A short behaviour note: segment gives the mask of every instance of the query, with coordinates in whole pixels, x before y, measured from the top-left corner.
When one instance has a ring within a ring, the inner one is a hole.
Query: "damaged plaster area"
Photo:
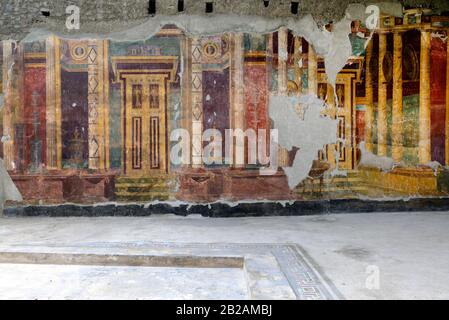
[[[3,207],[6,201],[22,201],[22,196],[10,177],[5,167],[2,159],[0,157],[0,217],[3,213]],[[0,93],[0,112],[2,112],[4,105],[4,95]],[[2,142],[5,140],[2,136]]]
[[[2,215],[4,203],[7,201],[18,201],[18,202],[22,201],[22,196],[17,188],[14,184],[5,168],[4,163],[2,159],[0,159],[0,216]]]
[[[296,153],[292,167],[284,167],[284,171],[288,178],[289,189],[293,189],[306,178],[307,178],[318,153],[325,145],[332,144],[337,142],[337,133],[338,121],[322,114],[326,109],[325,103],[320,99],[312,95],[305,95],[300,97],[272,96],[270,100],[269,113],[270,117],[274,122],[275,128],[278,129],[280,146],[290,151],[295,147],[299,149]],[[299,113],[298,108],[301,110]]]
[[[362,166],[378,168],[382,170],[383,171],[390,171],[394,168],[395,164],[392,158],[384,156],[380,156],[376,155],[371,152],[367,151],[366,149],[365,142],[361,143],[359,147],[361,151],[361,156],[360,165]]]

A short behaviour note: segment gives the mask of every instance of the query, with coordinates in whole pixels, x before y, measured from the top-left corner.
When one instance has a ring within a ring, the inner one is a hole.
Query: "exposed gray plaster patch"
[[[22,201],[22,196],[10,177],[4,166],[4,163],[2,159],[0,159],[0,216],[2,216],[4,203],[9,200],[12,201]]]
[[[374,154],[366,150],[365,144],[366,143],[362,142],[359,147],[361,151],[361,156],[360,165],[362,166],[378,168],[384,171],[391,171],[394,167],[395,164],[392,158],[386,157],[381,157]]]
[[[300,97],[276,96],[270,96],[269,115],[274,122],[275,129],[278,129],[279,135],[279,144],[284,148],[290,151],[294,147],[298,148],[292,167],[283,167],[284,171],[288,178],[289,187],[293,189],[302,181],[307,177],[317,156],[318,152],[326,145],[336,143],[337,137],[338,120],[332,119],[324,115],[326,108],[326,104],[320,99],[313,95],[298,96]],[[304,110],[304,118],[295,110],[298,106]]]

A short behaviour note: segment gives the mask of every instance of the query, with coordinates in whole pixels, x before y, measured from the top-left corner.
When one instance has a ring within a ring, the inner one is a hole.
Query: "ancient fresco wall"
[[[188,25],[183,19],[169,23],[169,18],[161,19],[159,28],[145,32],[154,22],[109,37],[95,36],[72,37],[53,33],[36,33],[22,41],[2,41],[2,154],[6,168],[26,203],[76,203],[177,201],[196,202],[232,201],[288,201],[445,196],[448,189],[446,166],[449,159],[449,139],[447,126],[448,22],[443,17],[411,12],[402,18],[390,16],[382,17],[377,28],[371,31],[360,18],[347,19],[318,28],[310,17],[299,21],[276,22],[261,29],[262,20],[241,25],[237,17],[218,19],[229,24],[222,31],[215,25],[211,34],[199,32],[199,26]]]

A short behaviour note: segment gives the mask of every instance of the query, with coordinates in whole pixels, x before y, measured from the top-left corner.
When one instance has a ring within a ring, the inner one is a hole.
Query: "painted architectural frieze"
[[[173,24],[166,24],[156,33],[143,40],[89,38],[73,39],[52,35],[43,40],[29,41],[3,41],[0,47],[2,107],[0,126],[0,157],[25,203],[104,202],[108,201],[141,202],[176,200],[191,202],[285,200],[443,196],[449,192],[449,89],[448,21],[438,17],[423,14],[418,21],[414,10],[402,20],[382,16],[379,29],[372,33],[359,21],[354,21],[349,36],[353,53],[333,83],[328,78],[325,59],[306,38],[285,27],[266,33],[226,32],[213,35],[192,35]]]

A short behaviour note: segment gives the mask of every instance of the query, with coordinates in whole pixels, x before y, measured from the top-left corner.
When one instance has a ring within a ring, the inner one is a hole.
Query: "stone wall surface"
[[[0,39],[21,39],[32,27],[53,26],[63,26],[67,17],[66,8],[70,5],[77,5],[81,10],[81,23],[85,25],[80,31],[89,32],[109,32],[119,25],[132,25],[149,17],[149,0],[101,0],[95,1],[83,0],[2,0],[0,4]],[[197,0],[184,0],[184,14],[205,14],[205,2],[214,2],[213,14],[229,14],[252,15],[266,17],[283,17],[302,16],[311,13],[318,24],[324,24],[330,21],[337,21],[342,18],[348,5],[356,3],[364,5],[380,1],[358,0],[331,0],[327,1],[305,0],[294,1],[286,0],[223,0],[219,1]],[[449,2],[445,0],[406,0],[400,2],[406,7],[421,7],[432,8],[435,12],[440,13],[449,10]],[[156,4],[156,15],[178,15],[178,0],[158,0]],[[299,11],[297,15],[293,15],[290,8],[292,2],[298,2]],[[50,14],[45,17],[43,11]],[[392,3],[400,1],[387,1]]]

